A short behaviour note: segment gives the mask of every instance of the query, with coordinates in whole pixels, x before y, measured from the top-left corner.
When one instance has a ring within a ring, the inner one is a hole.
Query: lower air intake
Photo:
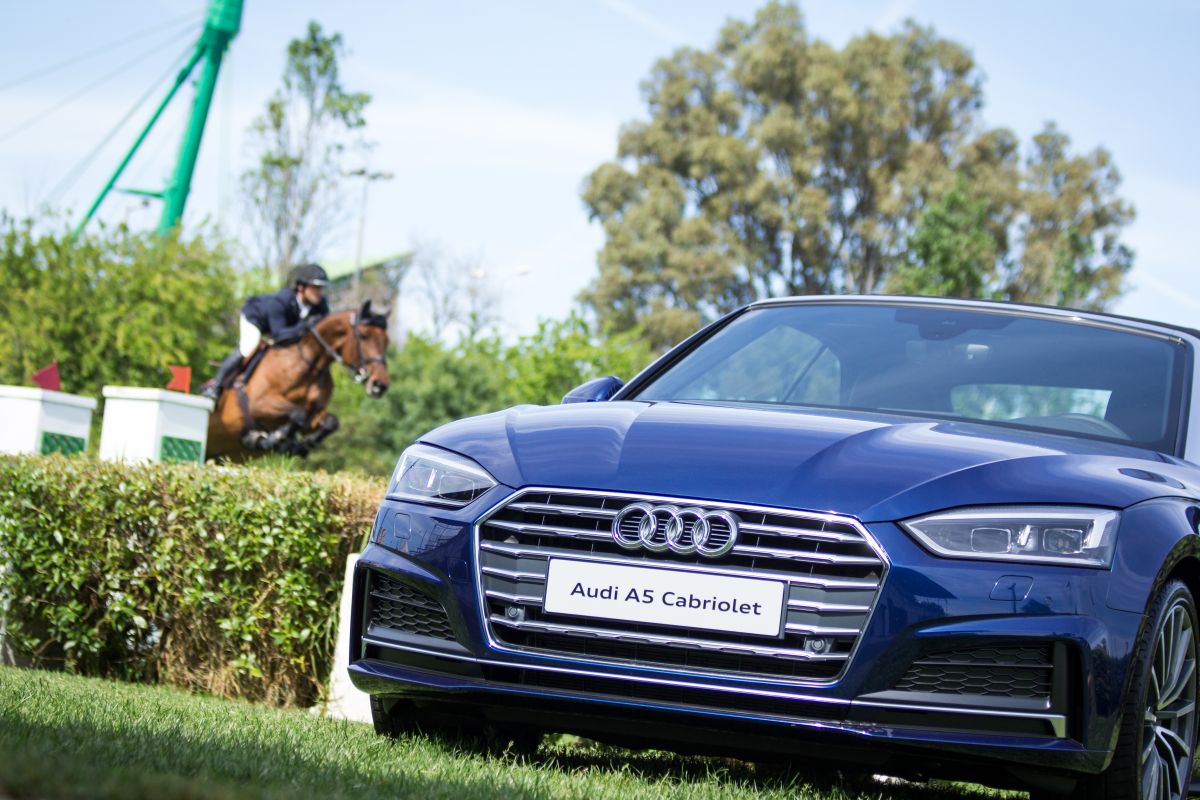
[[[895,690],[947,694],[1023,698],[1041,698],[1050,696],[1052,690],[1053,662],[1051,645],[1039,645],[969,647],[932,652],[914,661],[896,684]]]
[[[370,577],[370,590],[368,598],[368,632],[382,630],[445,640],[456,640],[445,607],[437,600],[424,593],[397,581],[373,572]]]

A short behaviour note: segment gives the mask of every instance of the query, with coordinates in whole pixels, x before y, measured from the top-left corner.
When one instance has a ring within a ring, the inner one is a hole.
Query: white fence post
[[[359,554],[351,554],[347,559],[339,613],[339,620],[333,667],[331,671],[329,699],[325,711],[331,717],[369,723],[372,719],[368,695],[355,687],[351,682],[348,671],[349,657],[349,633],[351,621],[352,592],[355,567]]]
[[[9,568],[5,560],[0,559],[0,666],[11,665],[15,664],[15,659],[8,644],[6,633],[6,615],[9,602],[5,587],[5,578]]]

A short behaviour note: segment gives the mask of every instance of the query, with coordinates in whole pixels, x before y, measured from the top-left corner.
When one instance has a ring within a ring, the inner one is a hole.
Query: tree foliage
[[[324,241],[342,219],[343,214],[339,188],[342,176],[342,156],[350,147],[363,145],[352,137],[365,126],[364,111],[371,99],[368,93],[347,91],[341,82],[339,61],[345,57],[345,47],[340,33],[326,34],[319,23],[312,21],[303,37],[289,41],[282,85],[269,100],[264,111],[251,125],[250,134],[260,151],[257,165],[242,175],[242,188],[263,265],[273,269],[282,282],[293,265],[316,258]]]
[[[542,321],[536,333],[522,338],[505,352],[505,362],[510,404],[527,403],[546,405],[559,403],[567,392],[587,380],[607,375],[614,375],[627,381],[654,359],[648,348],[633,335],[617,335],[601,340],[586,319],[576,313],[572,313],[561,321]]]
[[[348,376],[339,373],[331,410],[341,418],[342,428],[308,459],[311,466],[328,470],[357,469],[380,475],[389,474],[402,450],[429,430],[454,419],[495,411],[520,403],[557,404],[566,392],[586,380],[610,373],[628,379],[652,360],[649,349],[633,335],[621,335],[600,342],[584,318],[573,314],[564,320],[543,322],[536,333],[507,346],[494,336],[472,338],[465,336],[453,347],[431,337],[411,335],[403,347],[389,354],[388,369],[393,389],[379,400],[367,398]]]
[[[1027,156],[1010,130],[982,128],[982,76],[969,50],[909,21],[895,35],[864,34],[839,49],[809,37],[797,6],[771,1],[749,22],[729,21],[710,50],[683,48],[656,63],[642,87],[649,117],[622,127],[615,161],[600,165],[586,180],[582,195],[592,219],[602,223],[607,240],[599,256],[599,276],[582,297],[609,329],[623,331],[640,325],[657,348],[678,340],[708,319],[758,298],[772,295],[880,291],[910,259],[911,240],[925,210],[964,181],[966,196],[986,209],[985,229],[993,242],[991,257],[965,285],[1015,300],[1102,306],[1118,294],[1132,255],[1118,237],[1134,212],[1116,193],[1121,178],[1106,151],[1072,155],[1067,137],[1050,123],[1034,140]]]
[[[0,383],[28,385],[31,373],[51,361],[59,362],[64,390],[97,397],[104,383],[161,387],[169,378],[168,364],[190,365],[197,376],[207,372],[209,362],[223,356],[236,338],[239,279],[225,247],[205,233],[189,238],[163,238],[122,228],[102,228],[86,238],[73,239],[66,228],[47,232],[33,222],[0,215],[0,286],[4,286],[4,302],[0,304]]]
[[[915,230],[909,238],[908,261],[897,268],[889,277],[885,287],[890,293],[913,295],[963,297],[989,297],[995,293],[985,286],[984,278],[996,260],[996,242],[988,231],[988,211],[986,201],[970,198],[965,181],[960,179],[947,193],[923,211]]]

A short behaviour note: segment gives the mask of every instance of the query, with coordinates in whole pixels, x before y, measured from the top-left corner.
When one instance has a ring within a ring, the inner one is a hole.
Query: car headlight
[[[479,465],[467,458],[437,448],[416,444],[404,451],[392,475],[387,492],[388,498],[456,507],[466,506],[498,483]]]
[[[1021,562],[1045,563],[1106,568],[1112,565],[1119,512],[1102,509],[1062,507],[982,507],[938,513],[902,522],[902,526],[930,551],[945,557]]]

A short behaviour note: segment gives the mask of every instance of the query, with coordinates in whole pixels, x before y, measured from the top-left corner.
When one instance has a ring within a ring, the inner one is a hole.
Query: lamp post
[[[345,177],[357,177],[363,179],[363,185],[357,239],[355,270],[352,280],[352,294],[356,304],[358,301],[360,276],[363,265],[363,247],[368,193],[368,189],[371,182],[383,180],[390,180],[394,178],[393,173],[384,171],[373,172],[364,167],[354,170],[342,172]]]

